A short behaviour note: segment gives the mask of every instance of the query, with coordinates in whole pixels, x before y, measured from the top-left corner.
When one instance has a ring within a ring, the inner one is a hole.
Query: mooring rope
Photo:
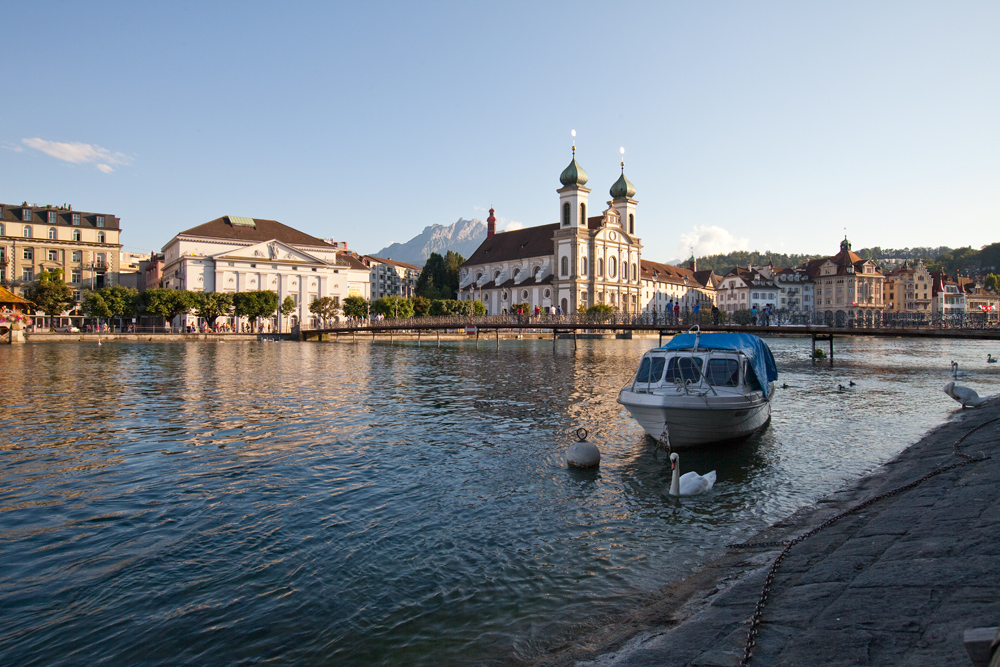
[[[980,429],[1000,419],[997,417],[978,425],[966,433],[953,444],[953,453],[964,461],[936,469],[909,483],[873,497],[831,518],[809,531],[790,540],[765,542],[731,544],[726,546],[735,549],[776,547],[785,545],[783,549],[773,562],[766,578],[754,612],[751,619],[740,667],[748,665],[753,655],[763,611],[768,601],[775,574],[793,546],[818,533],[841,520],[876,502],[913,488],[934,477],[948,471],[992,458],[983,453],[981,457],[975,457],[960,451],[958,447],[967,438]]]

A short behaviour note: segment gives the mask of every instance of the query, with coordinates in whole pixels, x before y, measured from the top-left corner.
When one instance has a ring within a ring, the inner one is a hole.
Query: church
[[[528,304],[524,312],[555,307],[567,314],[599,304],[607,304],[619,312],[638,313],[642,309],[641,242],[636,233],[636,205],[634,185],[624,176],[624,161],[621,175],[609,190],[611,198],[601,215],[589,216],[588,174],[576,160],[574,145],[572,161],[560,175],[559,202],[559,222],[550,224],[497,233],[493,208],[487,221],[487,237],[460,269],[459,300],[482,300],[489,315],[517,312],[513,304]]]

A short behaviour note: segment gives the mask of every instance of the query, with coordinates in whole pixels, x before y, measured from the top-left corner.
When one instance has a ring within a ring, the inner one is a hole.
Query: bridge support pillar
[[[499,326],[496,331],[496,348],[499,352],[500,347],[500,343]]]
[[[439,349],[440,345],[440,337],[441,333],[440,330],[437,330],[436,335],[437,333],[437,346]]]

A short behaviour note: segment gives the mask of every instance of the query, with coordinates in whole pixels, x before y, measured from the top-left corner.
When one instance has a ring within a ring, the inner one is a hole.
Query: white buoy
[[[566,455],[567,464],[571,467],[584,468],[591,468],[600,466],[600,452],[596,445],[585,441],[587,434],[587,430],[582,428],[577,430],[578,441],[572,444],[568,449]]]

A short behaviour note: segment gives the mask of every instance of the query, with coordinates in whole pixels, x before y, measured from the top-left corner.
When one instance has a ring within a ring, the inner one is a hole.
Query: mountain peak
[[[391,257],[396,260],[422,267],[432,252],[443,255],[449,250],[460,254],[464,257],[469,257],[486,237],[486,224],[477,218],[469,219],[460,218],[454,223],[448,226],[437,224],[429,225],[418,235],[403,243],[393,243],[373,254],[380,257]]]

